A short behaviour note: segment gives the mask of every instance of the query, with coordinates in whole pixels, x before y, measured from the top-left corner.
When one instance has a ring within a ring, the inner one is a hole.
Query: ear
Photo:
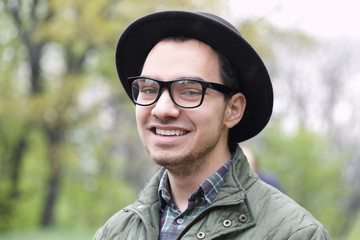
[[[245,96],[241,93],[236,93],[238,94],[233,95],[229,101],[228,102],[225,112],[224,123],[225,127],[229,129],[236,125],[241,120],[245,110],[246,104],[246,100]]]

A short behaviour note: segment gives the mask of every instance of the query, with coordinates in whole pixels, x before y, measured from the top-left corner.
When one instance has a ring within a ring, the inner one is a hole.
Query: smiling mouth
[[[167,136],[181,136],[187,134],[187,132],[183,130],[164,130],[156,128],[154,132],[158,135]]]

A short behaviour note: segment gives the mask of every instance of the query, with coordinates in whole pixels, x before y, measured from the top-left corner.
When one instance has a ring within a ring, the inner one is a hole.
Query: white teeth
[[[156,128],[156,134],[160,135],[169,136],[176,136],[174,135],[178,136],[186,134],[187,133],[183,130],[164,130]]]

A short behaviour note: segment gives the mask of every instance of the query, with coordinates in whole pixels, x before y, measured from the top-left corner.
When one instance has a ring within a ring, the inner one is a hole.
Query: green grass
[[[95,233],[95,229],[94,231],[90,231],[78,230],[80,231],[73,230],[51,229],[46,229],[44,230],[37,230],[21,231],[0,233],[0,240],[65,240],[91,240]]]

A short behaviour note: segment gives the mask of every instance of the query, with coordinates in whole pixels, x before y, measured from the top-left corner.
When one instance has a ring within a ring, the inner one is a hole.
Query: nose
[[[171,98],[169,91],[166,89],[164,89],[158,100],[154,105],[152,109],[151,114],[162,120],[165,120],[169,118],[177,118],[180,114],[180,107],[175,104]]]

